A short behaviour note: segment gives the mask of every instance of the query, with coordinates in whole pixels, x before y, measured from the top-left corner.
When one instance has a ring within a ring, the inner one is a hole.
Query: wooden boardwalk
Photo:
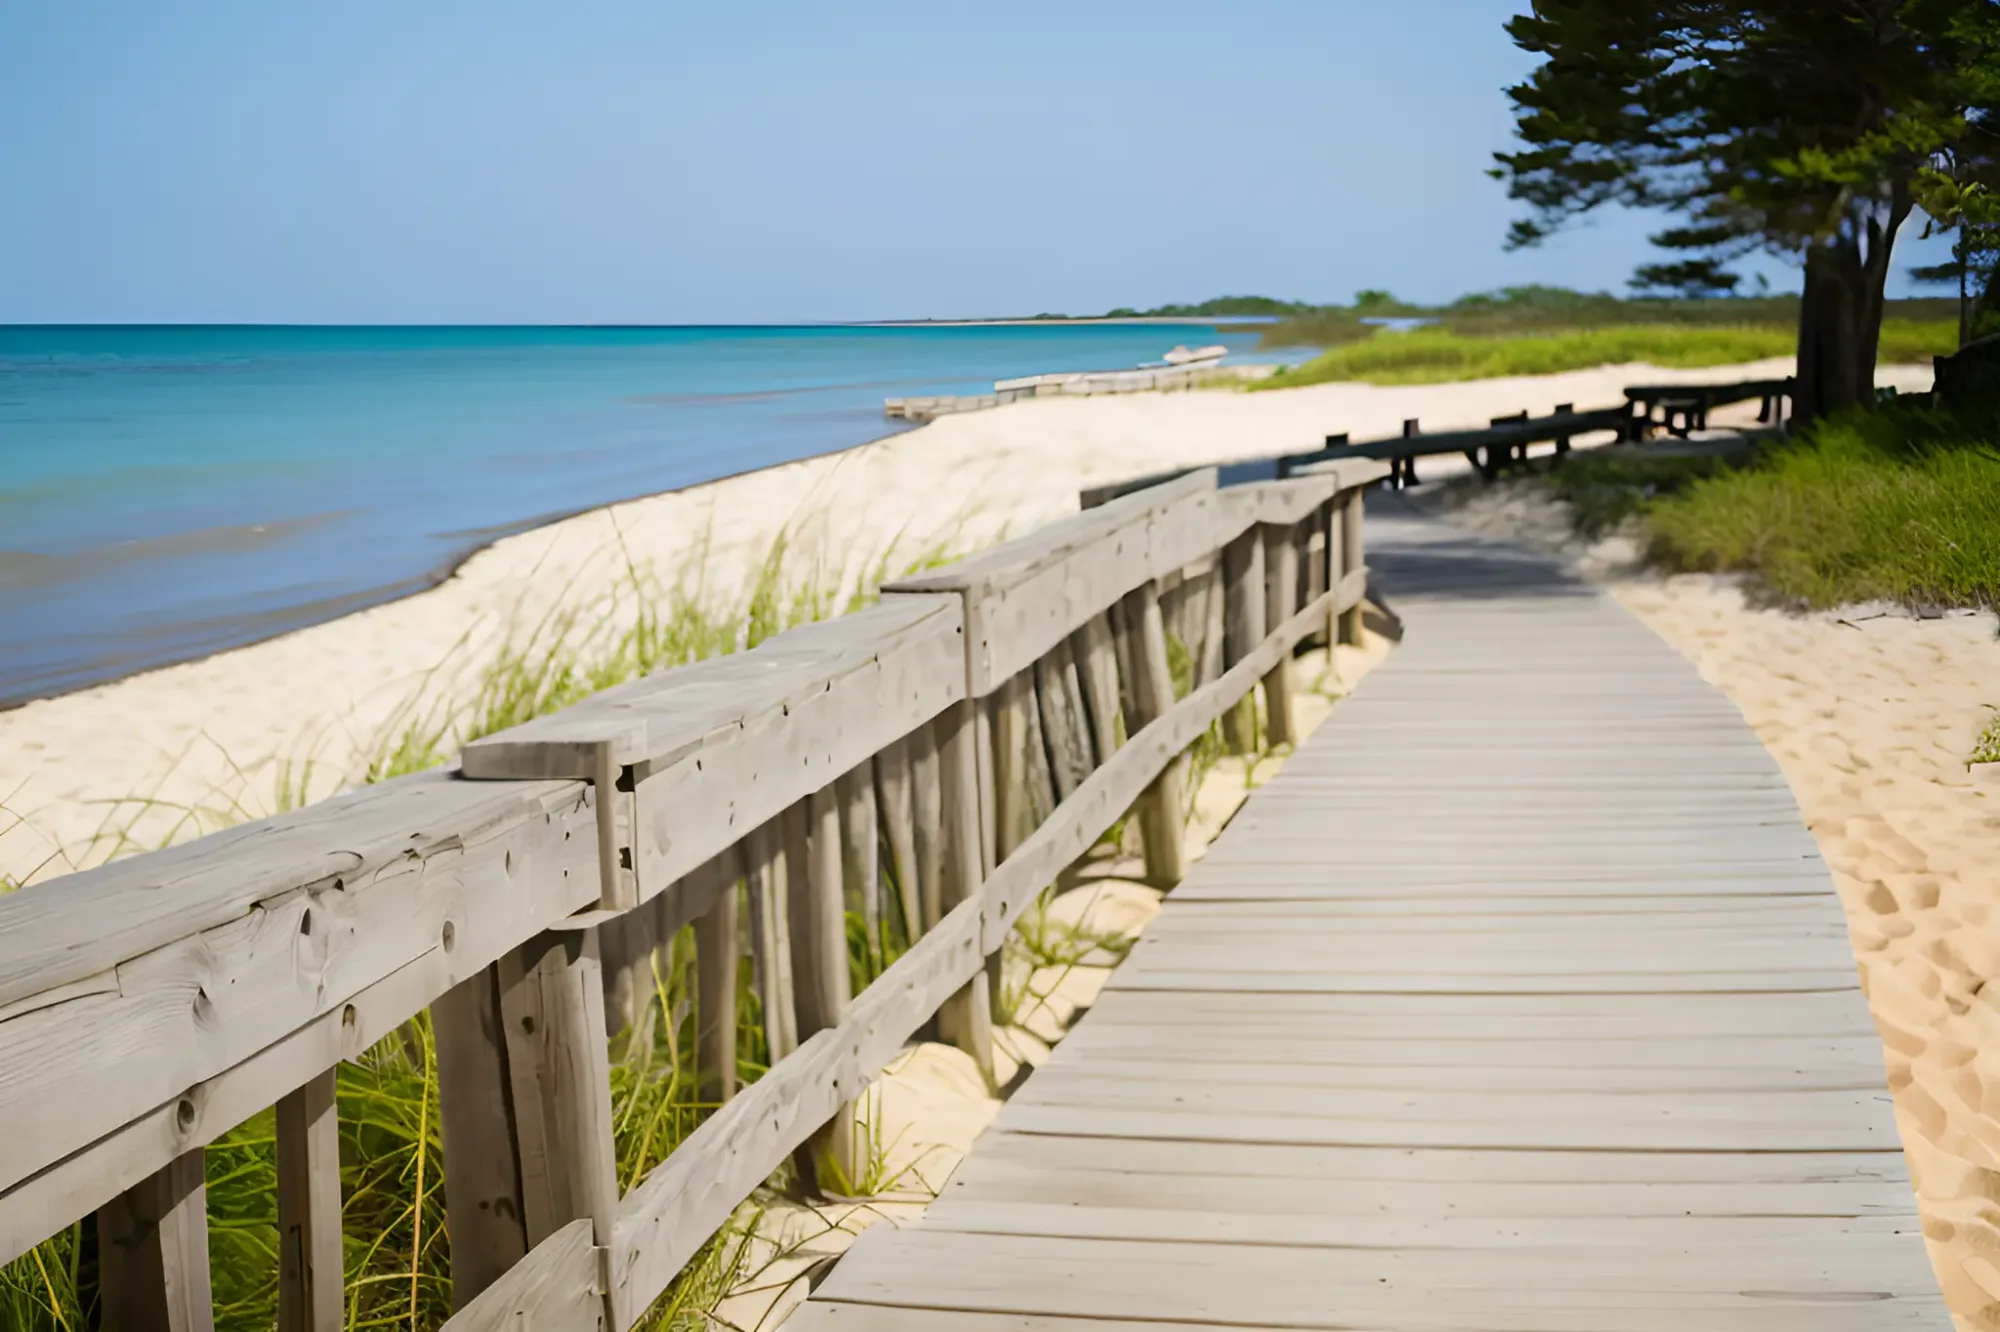
[[[1402,645],[1243,811],[1158,917],[1092,1013],[1010,1102],[921,1224],[867,1233],[793,1319],[801,1330],[1120,1332],[1159,1327],[1716,1332],[1949,1326],[1915,1221],[1876,1034],[1857,983],[1841,909],[1781,774],[1736,710],[1628,613],[1537,557],[1461,537],[1378,494],[1369,502],[1373,581],[1407,628]]]

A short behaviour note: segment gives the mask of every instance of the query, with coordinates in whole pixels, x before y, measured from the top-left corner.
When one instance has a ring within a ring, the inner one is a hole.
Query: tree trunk
[[[1894,235],[1910,211],[1906,191],[1899,186],[1878,210],[1871,209],[1841,227],[1835,235],[1810,245],[1807,251],[1798,340],[1795,424],[1803,425],[1819,417],[1872,402],[1879,337]]]

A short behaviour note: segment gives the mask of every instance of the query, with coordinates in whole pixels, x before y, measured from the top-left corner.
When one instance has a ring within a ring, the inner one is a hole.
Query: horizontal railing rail
[[[204,1150],[237,1125],[275,1105],[281,1329],[327,1332],[344,1325],[336,1071],[428,1010],[436,1054],[455,1330],[630,1328],[750,1195],[791,1159],[805,1188],[829,1168],[853,1178],[855,1101],[908,1039],[931,1022],[991,1073],[991,970],[1020,913],[1130,809],[1137,812],[1149,877],[1168,884],[1182,876],[1188,747],[1219,720],[1234,746],[1251,745],[1248,695],[1262,686],[1272,741],[1295,739],[1290,658],[1307,639],[1358,641],[1366,581],[1360,496],[1387,468],[1353,459],[1223,491],[1210,469],[1101,504],[1025,537],[887,587],[874,607],[773,637],[754,650],[650,676],[467,746],[457,767],[388,781],[283,815],[0,897],[0,1255],[10,1260],[79,1218],[92,1216],[106,1328],[209,1327]],[[691,926],[698,1058],[715,1110],[658,1165],[624,1189],[614,1167],[610,1035],[647,1021],[652,959]],[[736,1087],[738,971],[747,955],[771,1060],[763,1077]],[[857,989],[846,942],[849,911],[859,916],[881,974]],[[1168,659],[1170,637],[1187,649],[1192,678],[1178,697]],[[901,920],[908,951],[888,959],[889,920]]]

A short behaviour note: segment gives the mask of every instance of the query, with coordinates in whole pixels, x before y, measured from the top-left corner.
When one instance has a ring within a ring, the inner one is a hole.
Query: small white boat
[[[1174,348],[1165,354],[1163,358],[1164,363],[1171,366],[1180,366],[1218,360],[1229,354],[1226,346],[1216,345],[1192,349],[1182,345]]]

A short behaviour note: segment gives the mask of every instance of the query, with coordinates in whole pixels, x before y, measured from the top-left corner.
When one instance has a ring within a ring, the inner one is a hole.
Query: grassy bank
[[[1580,456],[1550,476],[1558,495],[1572,503],[1580,529],[1597,531],[1627,517],[1639,518],[1649,558],[1670,571],[1749,572],[1774,598],[1815,608],[1884,599],[1915,607],[1988,607],[2000,605],[2000,421],[1954,414],[1912,403],[1830,420],[1787,442],[1769,446],[1746,468],[1728,469],[1709,459]]]
[[[1604,365],[1643,362],[1668,368],[1697,368],[1792,356],[1796,343],[1795,329],[1777,325],[1659,324],[1622,324],[1544,333],[1467,333],[1442,325],[1403,332],[1379,331],[1336,346],[1301,366],[1289,368],[1254,386],[1261,391],[1338,381],[1356,381],[1385,385],[1438,383],[1503,376],[1549,374]],[[1882,363],[1918,361],[1953,349],[1957,334],[1952,326],[1931,321],[1884,320],[1881,347]]]

